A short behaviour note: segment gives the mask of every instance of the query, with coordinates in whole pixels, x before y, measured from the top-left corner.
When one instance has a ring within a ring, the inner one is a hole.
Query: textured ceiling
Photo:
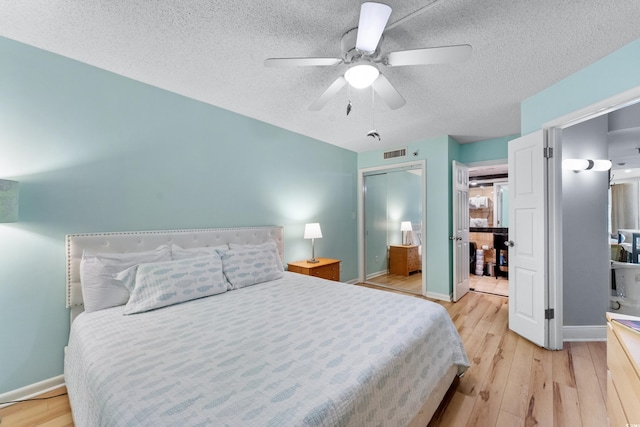
[[[0,0],[0,35],[306,135],[356,152],[404,146],[411,142],[448,134],[463,143],[520,133],[520,106],[519,102],[640,37],[640,0],[440,0],[420,14],[386,32],[381,47],[382,52],[468,43],[474,48],[471,58],[463,64],[398,67],[381,70],[408,102],[404,107],[392,111],[377,99],[372,123],[371,90],[351,91],[354,111],[346,117],[347,88],[343,88],[320,112],[310,112],[307,107],[345,70],[347,66],[325,67],[267,68],[262,64],[267,57],[327,56],[340,57],[340,35],[357,25],[361,2],[340,0],[309,1],[291,0],[268,1],[202,0],[187,1],[99,0]],[[386,1],[393,8],[390,24],[434,2],[430,0]],[[383,139],[377,142],[365,135],[374,125]]]

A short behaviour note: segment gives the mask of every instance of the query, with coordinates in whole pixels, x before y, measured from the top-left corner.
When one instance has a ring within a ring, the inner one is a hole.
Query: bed
[[[460,375],[470,366],[458,334],[446,311],[439,305],[415,298],[282,271],[283,227],[250,227],[246,228],[86,234],[67,236],[67,305],[71,310],[72,325],[65,360],[64,374],[76,426],[389,426],[426,426],[456,375]],[[145,262],[114,275],[130,293],[127,303],[87,310],[91,291],[85,269],[93,255],[150,253],[165,245],[181,260]],[[194,265],[218,275],[217,266],[222,266],[225,291],[220,288],[213,295],[140,310],[139,298],[147,285],[164,287],[168,299],[175,298],[170,277],[196,271]],[[234,268],[245,253],[264,255],[260,268],[277,277],[244,286],[239,285],[260,276],[247,267]],[[191,258],[179,255],[181,250],[198,255]]]

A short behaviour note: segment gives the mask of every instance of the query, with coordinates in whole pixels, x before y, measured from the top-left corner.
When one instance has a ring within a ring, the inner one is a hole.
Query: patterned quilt
[[[281,279],[139,314],[123,315],[123,306],[80,315],[73,323],[65,361],[65,375],[76,426],[360,426],[401,426],[409,423],[448,368],[456,364],[463,373],[469,363],[459,336],[445,309],[439,305],[420,299],[286,272]]]

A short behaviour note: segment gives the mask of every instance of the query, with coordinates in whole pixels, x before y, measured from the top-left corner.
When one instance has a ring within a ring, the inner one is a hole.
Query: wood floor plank
[[[460,381],[458,387],[458,391],[463,394],[470,396],[475,396],[479,393],[479,388],[483,383],[485,378],[489,372],[502,337],[489,334],[485,334],[476,353],[469,354],[470,358],[471,366]]]
[[[552,353],[553,377],[554,382],[566,385],[575,389],[575,377],[571,349],[571,343],[565,343],[565,347],[563,351],[556,351]]]
[[[553,412],[554,418],[553,425],[558,427],[571,426],[582,426],[578,396],[576,388],[561,383],[553,382],[553,391],[554,401]]]
[[[526,417],[529,405],[529,388],[531,376],[531,370],[533,363],[533,357],[535,345],[525,339],[520,338],[517,344],[509,377],[507,381],[502,404],[502,410],[506,411],[523,419]]]
[[[601,341],[599,342],[588,342],[588,346],[591,356],[593,364],[598,380],[602,394],[605,398],[606,402],[607,390],[607,375],[606,352],[606,341]]]
[[[476,396],[469,396],[456,391],[450,402],[449,402],[445,411],[439,420],[435,420],[429,424],[429,427],[446,426],[462,426],[466,425],[474,406],[476,400]]]
[[[587,342],[573,342],[571,346],[575,371],[576,387],[578,394],[582,424],[585,427],[598,427],[607,425],[606,398],[606,394],[602,393]]]
[[[525,424],[523,419],[501,409],[496,423],[496,427],[511,427],[522,426]]]
[[[489,332],[496,335],[501,335],[508,330],[508,299],[503,298],[502,304],[496,317],[491,328],[490,328]]]
[[[478,393],[479,398],[477,398],[467,426],[494,426],[497,422],[497,420],[501,407],[505,389],[514,355],[516,346],[519,338],[515,333],[509,332],[503,335],[489,366],[489,372],[485,375]]]
[[[539,347],[535,347],[533,353],[529,393],[527,399],[527,411],[524,425],[528,427],[541,426],[553,426],[553,405],[554,407],[553,392],[552,352]]]

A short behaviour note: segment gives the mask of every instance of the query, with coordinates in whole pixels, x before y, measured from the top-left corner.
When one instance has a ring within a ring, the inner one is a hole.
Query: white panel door
[[[543,155],[544,143],[544,134],[542,130],[508,142],[509,202],[509,286],[509,328],[523,337],[540,346],[547,347],[547,322],[544,317],[547,306],[547,264],[546,209],[547,205],[546,188],[546,160]]]
[[[453,234],[450,238],[453,242],[454,247],[453,254],[453,302],[457,301],[469,291],[469,265],[470,261],[469,250],[469,199],[468,195],[469,189],[469,170],[466,165],[453,161],[452,173],[453,189]]]

